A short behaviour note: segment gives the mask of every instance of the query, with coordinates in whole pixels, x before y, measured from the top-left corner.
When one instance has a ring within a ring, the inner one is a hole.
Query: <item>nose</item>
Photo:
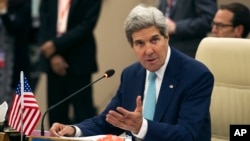
[[[153,47],[154,46],[152,46],[148,44],[147,44],[145,49],[145,53],[148,55],[152,54],[154,52]]]
[[[212,26],[212,28],[211,32],[214,34],[218,32],[218,28],[215,27],[217,26]]]

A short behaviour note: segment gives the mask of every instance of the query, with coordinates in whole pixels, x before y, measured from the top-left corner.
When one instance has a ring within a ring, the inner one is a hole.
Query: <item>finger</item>
[[[56,136],[56,132],[54,128],[53,129],[53,125],[49,130],[50,132],[51,137],[52,136]]]
[[[68,63],[64,62],[64,68],[68,68],[69,67]]]
[[[111,109],[107,115],[108,117],[115,121],[119,121],[123,120],[123,117],[125,117],[121,114],[115,111],[112,110]]]
[[[123,115],[115,111],[111,111],[113,110],[109,111],[109,112],[106,117],[106,120],[113,125],[120,128],[124,129],[125,126],[124,125],[126,124],[127,120],[127,118]]]
[[[117,107],[117,111],[120,112],[121,118],[125,118],[129,117],[129,116],[131,112],[121,107]]]
[[[55,137],[59,137],[60,135],[59,136],[57,132],[53,130],[54,131],[50,131],[50,136]]]
[[[137,96],[136,101],[136,107],[135,112],[139,112],[142,113],[142,103],[141,96]]]
[[[121,114],[122,112],[122,117],[119,119],[123,122],[119,124],[122,124],[121,128],[122,127],[124,129],[128,130],[132,130],[137,123],[138,125],[138,122],[141,118],[142,117],[141,114],[136,113],[138,112],[131,112],[121,107],[118,107],[117,109]],[[139,100],[140,102],[140,99],[136,100],[138,101]]]
[[[60,136],[74,136],[75,129],[73,127],[69,126],[64,126],[64,128],[58,132],[56,133]]]
[[[58,63],[54,65],[53,68],[54,72],[59,75],[62,76],[66,75],[67,71],[64,65],[65,64],[59,63]]]
[[[109,111],[109,112],[106,116],[106,121],[113,125],[117,127],[121,127],[119,126],[124,122],[119,118],[122,116],[116,116],[119,114],[115,114],[117,113],[113,111]]]
[[[59,69],[55,71],[55,73],[61,76],[67,75],[66,74],[66,70],[62,69]]]
[[[50,129],[49,129],[51,136],[59,136],[58,133],[60,130],[64,128],[64,125],[58,123],[54,123]]]

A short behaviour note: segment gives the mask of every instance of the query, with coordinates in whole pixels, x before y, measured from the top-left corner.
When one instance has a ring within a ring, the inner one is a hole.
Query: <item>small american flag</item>
[[[23,93],[20,91],[22,91],[21,84],[21,80],[19,83],[16,89],[16,93],[13,100],[12,106],[10,110],[8,121],[9,126],[14,129],[24,134],[29,136],[32,132],[37,124],[41,116],[41,112],[34,95],[33,94],[27,79],[26,77],[20,77],[24,79],[23,84]],[[20,95],[24,94],[23,95],[23,96]]]

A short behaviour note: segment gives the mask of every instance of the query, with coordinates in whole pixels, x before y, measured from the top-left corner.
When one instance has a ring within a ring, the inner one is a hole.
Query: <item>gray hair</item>
[[[142,29],[154,26],[159,29],[161,36],[162,34],[165,38],[167,34],[167,29],[166,22],[165,18],[162,12],[155,7],[148,6],[140,4],[141,5],[138,5],[134,8],[131,11],[125,21],[124,24],[125,33],[128,41],[131,45],[131,47],[133,43],[132,36],[133,33]]]

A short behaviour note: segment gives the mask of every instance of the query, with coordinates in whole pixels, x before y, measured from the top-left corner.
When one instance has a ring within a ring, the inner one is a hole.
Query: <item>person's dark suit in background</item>
[[[10,105],[11,105],[12,98],[14,94],[12,89],[11,88],[12,79],[14,60],[13,62],[14,53],[13,38],[6,30],[6,28],[4,24],[3,25],[2,15],[5,15],[7,11],[7,2],[9,1],[4,0],[0,0],[0,101],[1,105],[5,100],[9,106]]]
[[[154,7],[146,7],[139,5],[132,10],[125,21],[125,30],[127,38],[139,61],[125,68],[122,73],[121,78],[121,82],[116,94],[103,112],[99,115],[72,126],[56,123],[49,129],[52,136],[64,135],[71,136],[85,136],[109,134],[119,135],[124,132],[128,135],[133,136],[133,141],[135,138],[147,141],[210,141],[211,135],[210,118],[209,109],[214,80],[213,76],[205,65],[173,48],[168,45],[169,37],[167,33],[165,18],[161,11]],[[151,120],[145,118],[142,112],[150,109],[143,109],[144,103],[144,99],[146,92],[149,72],[155,72],[157,76],[156,81],[156,92],[158,97],[153,119]]]
[[[42,57],[41,55],[41,64],[43,71],[47,72],[48,102],[49,107],[57,103],[79,89],[91,82],[91,75],[98,70],[96,56],[96,45],[94,35],[94,29],[97,23],[101,9],[101,0],[68,0],[70,1],[62,0],[63,1],[55,0],[42,0],[40,7],[40,26],[39,41],[41,44]],[[65,103],[59,106],[49,113],[49,121],[51,125],[54,121],[63,122],[69,124],[72,122],[78,122],[89,117],[96,115],[96,111],[92,96],[92,87],[89,87],[73,97]],[[59,18],[58,9],[59,2],[66,2],[66,7],[61,11],[64,15],[68,8],[68,13],[66,23],[66,31],[61,33],[58,30],[58,23]],[[69,105],[72,104],[74,113],[73,116],[73,121],[69,118]]]
[[[163,13],[166,17],[166,21],[168,22],[168,31],[170,38],[170,45],[188,55],[194,58],[198,47],[198,45],[203,38],[207,36],[207,33],[209,33],[211,29],[211,23],[215,13],[217,9],[217,1],[215,0],[160,0],[159,6],[158,7]]]
[[[30,73],[30,56],[29,43],[31,27],[31,4],[30,0],[9,0],[8,5],[7,12],[1,16],[3,23],[4,24],[6,28],[8,33],[13,37],[14,45],[14,62],[12,80],[11,88],[12,88],[14,94],[17,85],[20,79],[20,71],[24,71],[25,74],[28,79],[30,79],[29,75]],[[34,87],[33,85],[32,88]]]

